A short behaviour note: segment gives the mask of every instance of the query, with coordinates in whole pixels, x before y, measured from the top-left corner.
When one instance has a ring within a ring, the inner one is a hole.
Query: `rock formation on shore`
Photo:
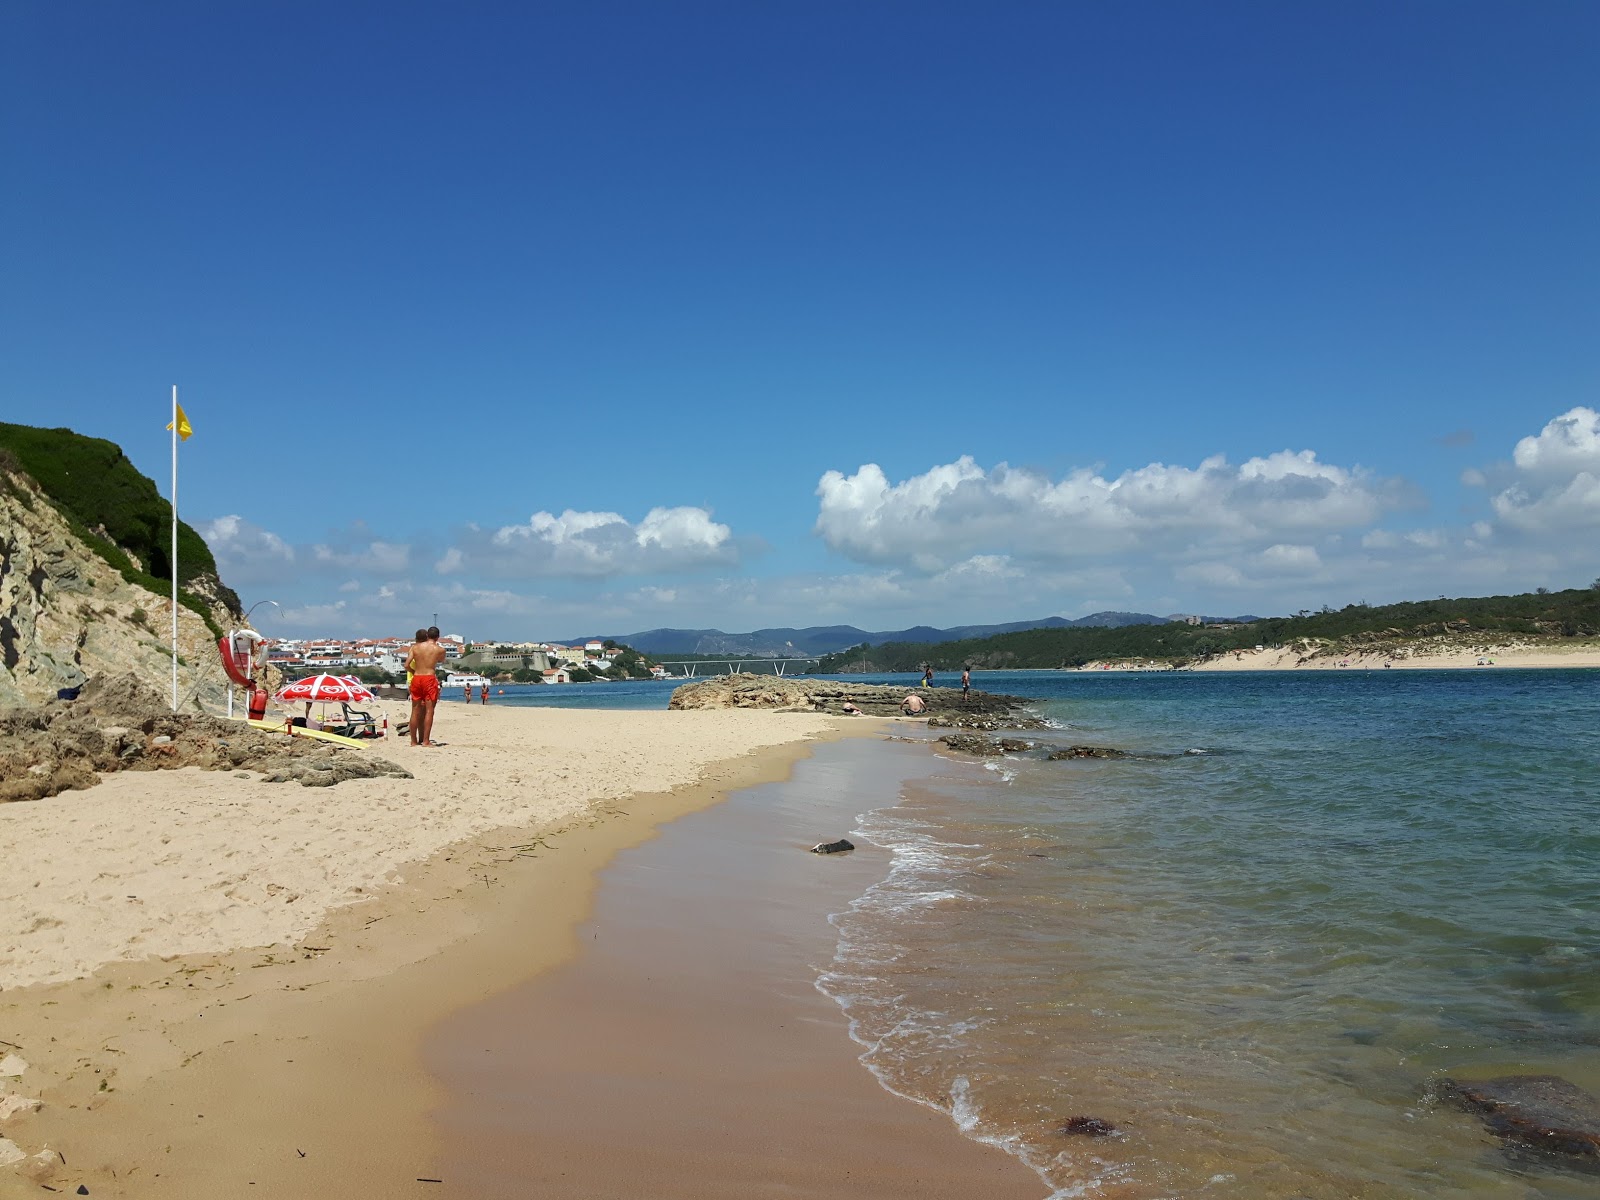
[[[793,678],[745,673],[718,677],[681,686],[673,692],[668,708],[676,710],[744,708],[845,714],[847,702],[866,715],[898,715],[905,696],[913,691],[922,698],[927,713],[1007,714],[1029,703],[1022,697],[973,691],[965,698],[959,689],[877,685],[839,681],[828,677],[803,676]]]
[[[52,701],[40,706],[0,710],[0,802],[33,800],[97,785],[102,773],[124,770],[153,770],[195,766],[203,769],[259,772],[265,782],[299,782],[306,786],[328,785],[352,778],[411,775],[395,764],[355,749],[258,730],[245,723],[197,714],[173,714],[167,701],[130,674],[91,680],[76,701]]]
[[[141,561],[103,530],[93,531],[22,466],[17,456],[0,446],[0,705],[31,704],[53,699],[59,689],[81,686],[91,677],[131,672],[153,685],[171,678],[171,597],[145,571],[155,565]],[[184,591],[197,608],[180,605],[178,629],[179,690],[185,712],[224,706],[227,685],[212,627],[223,630],[237,623],[236,598],[211,572],[204,571],[184,582]],[[134,471],[114,445],[63,431],[9,426],[32,434],[56,436],[62,444],[118,458],[119,478],[147,487],[146,506],[164,505],[151,481]],[[190,530],[198,552],[210,556]],[[125,571],[113,565],[113,560],[130,564]]]

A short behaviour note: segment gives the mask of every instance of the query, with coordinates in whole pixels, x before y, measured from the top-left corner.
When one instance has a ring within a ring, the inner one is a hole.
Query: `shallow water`
[[[957,762],[859,819],[858,835],[894,852],[892,872],[834,918],[839,953],[818,984],[847,1010],[866,1063],[892,1091],[945,1108],[971,1133],[1008,1144],[1064,1195],[1296,1197],[1568,1197],[1600,1195],[1600,1175],[1508,1156],[1472,1117],[1427,1100],[1437,1076],[1551,1071],[1600,1092],[1600,672],[1484,670],[1225,675],[984,673],[978,686],[1038,696],[1040,711],[1065,727],[1036,738],[1117,746],[1144,757],[1053,762],[1022,755],[991,763]],[[1062,1137],[1055,1129],[1073,1115],[1110,1120],[1121,1132],[1109,1138]]]

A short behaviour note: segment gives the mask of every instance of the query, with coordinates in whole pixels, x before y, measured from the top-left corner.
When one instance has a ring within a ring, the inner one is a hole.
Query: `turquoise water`
[[[1600,1094],[1600,672],[1495,670],[1212,674],[984,673],[978,686],[1030,695],[1061,728],[1032,738],[1122,747],[1136,758],[1050,762],[1031,754],[983,763],[954,760],[933,782],[862,813],[857,835],[894,851],[893,872],[835,918],[840,948],[818,984],[848,1012],[866,1063],[891,1090],[945,1109],[969,1131],[1028,1159],[1061,1195],[1301,1197],[1491,1196],[1559,1197],[1600,1195],[1600,1176],[1511,1156],[1472,1118],[1427,1098],[1436,1077],[1554,1071]],[[1076,1139],[1055,1132],[1071,1116],[1095,1116],[1119,1127],[1112,1138]]]

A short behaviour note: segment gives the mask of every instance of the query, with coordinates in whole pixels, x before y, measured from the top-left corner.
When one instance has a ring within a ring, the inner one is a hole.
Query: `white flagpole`
[[[177,486],[178,418],[177,386],[172,387],[172,468],[171,499],[172,518],[171,535],[172,602],[171,607],[171,651],[172,709],[176,713],[179,704],[178,681],[178,565],[177,554],[178,532]]]

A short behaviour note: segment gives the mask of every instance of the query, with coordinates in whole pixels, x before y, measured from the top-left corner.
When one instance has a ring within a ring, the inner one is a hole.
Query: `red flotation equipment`
[[[218,639],[218,647],[226,674],[236,684],[247,687],[253,686],[252,677],[257,666],[263,665],[265,660],[264,643],[261,635],[252,630],[236,630]]]

